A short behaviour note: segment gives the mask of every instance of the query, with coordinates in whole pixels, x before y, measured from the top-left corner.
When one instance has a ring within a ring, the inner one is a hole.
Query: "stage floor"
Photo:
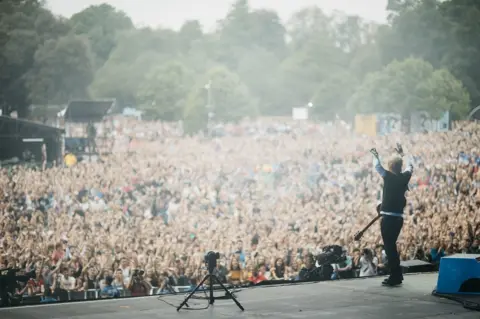
[[[405,275],[405,283],[400,287],[392,288],[380,286],[383,278],[375,278],[313,283],[276,287],[260,287],[239,291],[236,295],[245,308],[245,312],[241,312],[232,300],[216,300],[214,306],[206,310],[192,311],[181,310],[178,314],[176,309],[152,297],[94,301],[0,309],[0,319],[43,319],[66,318],[85,319],[89,318],[102,319],[110,319],[195,318],[199,319],[206,318],[336,318],[340,319],[387,318],[392,319],[396,318],[411,319],[479,318],[479,312],[467,310],[455,302],[431,296],[431,292],[436,284],[437,274]],[[183,295],[163,297],[167,301],[178,306],[183,299]],[[193,300],[190,305],[193,309],[206,306],[207,300]]]

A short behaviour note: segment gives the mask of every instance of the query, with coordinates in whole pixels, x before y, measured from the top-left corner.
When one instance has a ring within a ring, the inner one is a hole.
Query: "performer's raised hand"
[[[402,158],[404,155],[403,149],[400,143],[396,143],[397,148],[396,146],[395,150]]]
[[[378,153],[376,149],[377,148],[372,148],[370,151],[373,155],[374,156],[377,158],[378,158]]]

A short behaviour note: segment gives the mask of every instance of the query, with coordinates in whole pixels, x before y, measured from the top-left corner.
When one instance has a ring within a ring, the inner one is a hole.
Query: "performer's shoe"
[[[403,282],[404,279],[402,274],[400,277],[389,276],[388,278],[385,278],[383,282],[386,283],[386,282],[394,280],[395,282],[395,280],[399,280]]]
[[[392,287],[401,285],[403,281],[401,278],[397,279],[389,277],[390,278],[385,279],[382,283],[382,285],[386,286],[390,286]]]

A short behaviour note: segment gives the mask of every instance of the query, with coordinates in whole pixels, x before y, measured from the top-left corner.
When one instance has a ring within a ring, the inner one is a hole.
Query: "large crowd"
[[[394,133],[387,136],[370,137],[357,135],[343,122],[324,124],[276,121],[243,123],[235,126],[216,127],[216,138],[201,136],[182,136],[180,127],[128,118],[116,118],[109,131],[99,131],[99,138],[110,141],[111,154],[102,155],[101,160],[80,162],[70,167],[61,166],[32,169],[19,165],[0,168],[0,268],[15,267],[22,269],[31,279],[16,289],[18,294],[65,298],[67,292],[81,292],[99,289],[110,296],[127,290],[133,295],[145,295],[155,289],[159,292],[169,291],[172,286],[194,286],[206,273],[204,256],[207,251],[220,251],[217,273],[222,280],[235,285],[272,280],[303,280],[301,270],[312,266],[311,257],[327,245],[336,244],[343,247],[348,256],[344,262],[334,265],[333,279],[383,274],[387,262],[377,224],[367,231],[360,242],[353,241],[354,234],[377,214],[375,208],[381,196],[381,178],[374,170],[369,149],[375,147],[383,160],[393,155],[396,142],[401,142],[406,153],[413,158],[415,168],[407,198],[404,227],[398,245],[402,260],[417,259],[437,263],[442,256],[460,252],[479,253],[480,223],[477,216],[480,205],[480,155],[477,148],[480,143],[480,125],[472,122],[455,123],[451,131],[412,134]]]

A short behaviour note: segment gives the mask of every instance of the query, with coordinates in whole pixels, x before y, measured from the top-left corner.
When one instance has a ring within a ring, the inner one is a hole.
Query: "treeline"
[[[144,110],[150,119],[176,120],[184,119],[190,131],[204,127],[209,113],[221,120],[236,120],[246,116],[291,114],[291,108],[303,106],[311,102],[313,115],[321,120],[327,120],[337,115],[347,118],[356,112],[391,111],[407,114],[414,110],[425,110],[435,116],[449,109],[456,117],[464,117],[480,100],[480,0],[390,0],[388,6],[390,14],[388,25],[377,25],[357,17],[339,14],[327,15],[319,7],[308,7],[294,14],[286,24],[282,24],[276,12],[269,10],[252,10],[247,0],[238,0],[213,33],[205,33],[198,21],[186,21],[179,31],[166,29],[136,28],[126,14],[107,4],[90,7],[68,19],[55,16],[38,0],[1,0],[0,6],[0,104],[8,111],[17,110],[20,116],[27,116],[31,105],[61,105],[73,98],[116,98],[121,107],[131,106]]]

